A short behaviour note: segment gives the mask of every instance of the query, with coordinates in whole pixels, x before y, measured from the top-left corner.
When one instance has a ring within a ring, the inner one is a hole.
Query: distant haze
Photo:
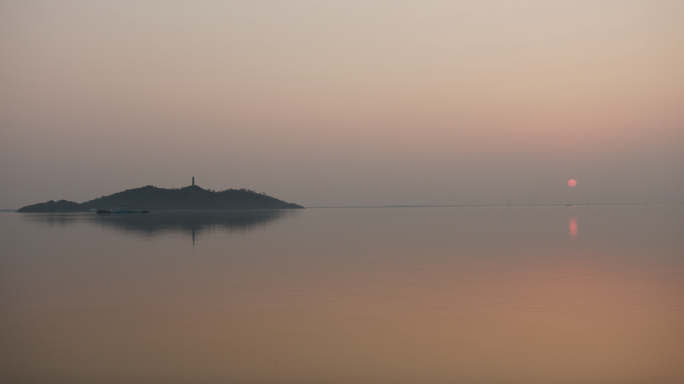
[[[240,2],[105,1],[59,2],[3,1],[0,5],[0,208],[15,208],[52,199],[85,200],[150,184],[166,188],[188,186],[193,175],[198,185],[210,189],[247,188],[305,206],[485,204],[612,203],[684,203],[684,2],[680,1],[431,1],[397,2],[246,1]],[[568,188],[568,179],[577,179],[577,187]]]

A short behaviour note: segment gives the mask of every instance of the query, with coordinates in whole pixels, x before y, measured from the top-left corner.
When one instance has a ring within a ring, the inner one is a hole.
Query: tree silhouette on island
[[[81,203],[66,200],[52,201],[30,205],[21,208],[16,212],[29,213],[45,213],[82,212],[94,209],[106,209],[113,208],[133,210],[172,210],[176,209],[197,210],[252,209],[304,209],[299,205],[285,202],[265,194],[245,189],[230,189],[219,191],[204,189],[194,184],[194,176],[192,185],[182,188],[169,189],[150,186],[127,190]]]

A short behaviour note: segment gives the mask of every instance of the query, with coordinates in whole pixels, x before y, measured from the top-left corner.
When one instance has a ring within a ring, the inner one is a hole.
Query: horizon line
[[[337,208],[427,208],[450,207],[534,207],[557,206],[565,206],[569,207],[574,206],[614,206],[637,205],[683,205],[684,203],[594,203],[572,204],[552,203],[554,204],[473,204],[475,205],[465,204],[437,205],[386,205],[364,206],[305,206],[305,208],[310,209]]]

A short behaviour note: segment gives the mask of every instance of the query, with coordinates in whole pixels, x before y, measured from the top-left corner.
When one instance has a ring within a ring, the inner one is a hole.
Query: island
[[[83,212],[92,210],[113,208],[131,210],[215,210],[238,209],[304,209],[299,205],[285,202],[265,194],[245,189],[230,189],[219,191],[204,189],[194,184],[193,177],[193,185],[182,188],[169,189],[150,186],[127,190],[81,203],[66,200],[52,201],[30,205],[21,208],[16,212],[25,213],[52,213]]]

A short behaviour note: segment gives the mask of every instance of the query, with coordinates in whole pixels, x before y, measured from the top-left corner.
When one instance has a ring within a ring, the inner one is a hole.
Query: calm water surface
[[[0,214],[0,383],[601,383],[684,383],[684,206],[664,206],[630,206],[331,209],[245,212],[154,212],[148,215],[44,214]]]

